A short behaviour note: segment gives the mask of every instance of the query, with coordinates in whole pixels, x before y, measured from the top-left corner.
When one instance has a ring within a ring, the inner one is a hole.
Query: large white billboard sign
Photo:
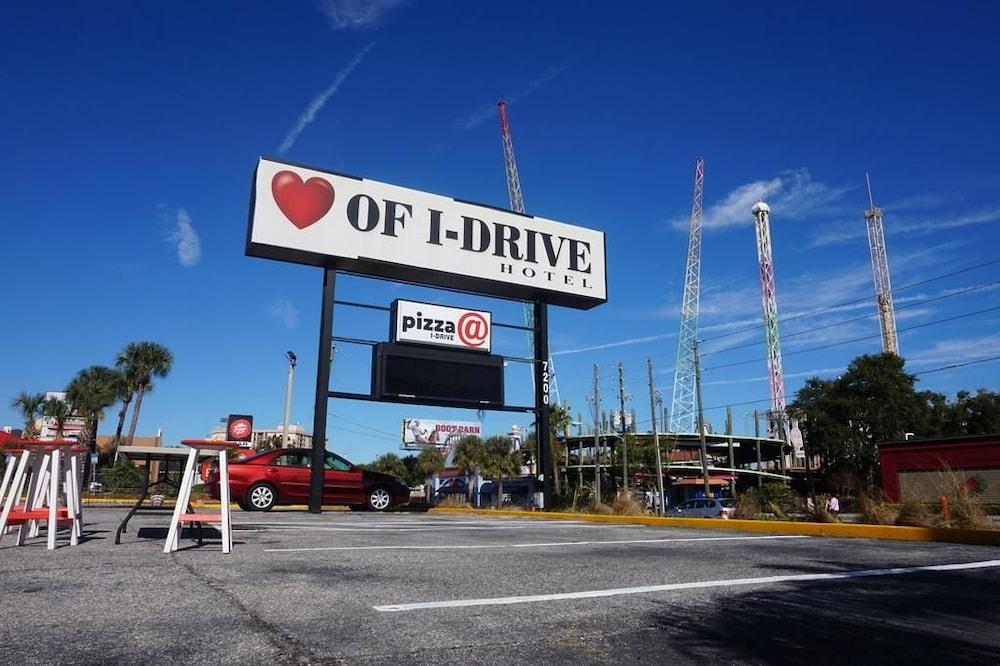
[[[444,421],[431,419],[403,419],[403,448],[422,448],[430,446],[446,446],[466,435],[482,436],[481,424],[477,422]]]
[[[605,242],[603,232],[384,183],[261,158],[256,169],[246,249],[247,255],[336,268],[356,273],[520,299],[539,299],[554,304],[587,310],[607,300]]]
[[[475,351],[490,352],[492,321],[490,312],[481,311],[442,306],[399,299],[393,303],[394,314],[393,319],[392,341],[409,342]]]

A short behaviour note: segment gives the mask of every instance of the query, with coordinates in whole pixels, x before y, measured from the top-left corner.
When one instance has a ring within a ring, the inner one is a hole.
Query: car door
[[[295,501],[308,501],[309,482],[310,474],[308,454],[300,451],[286,451],[275,456],[267,470],[267,477],[277,489],[279,498]]]
[[[327,451],[325,459],[324,486],[324,501],[335,503],[351,504],[360,505],[366,503],[365,492],[363,485],[363,471],[341,457]]]

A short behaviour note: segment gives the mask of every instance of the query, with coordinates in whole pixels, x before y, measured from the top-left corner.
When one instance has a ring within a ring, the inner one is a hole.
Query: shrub
[[[625,515],[629,516],[642,515],[646,514],[645,507],[628,494],[622,493],[617,496],[614,500],[611,507],[612,513],[616,515]]]
[[[899,511],[897,506],[885,502],[879,497],[873,497],[865,493],[861,493],[858,498],[859,510],[862,515],[862,520],[864,523],[877,525],[895,525],[898,518]]]
[[[440,501],[436,503],[436,506],[442,508],[469,508],[470,504],[466,500],[464,496],[461,497],[449,495]]]
[[[761,513],[760,500],[756,492],[751,491],[739,495],[736,499],[736,504],[733,517],[737,519],[755,519]]]

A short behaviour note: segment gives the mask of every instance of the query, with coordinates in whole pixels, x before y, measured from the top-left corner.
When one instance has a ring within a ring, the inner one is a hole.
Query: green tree
[[[503,495],[503,480],[505,476],[515,476],[520,474],[523,460],[521,453],[512,449],[512,442],[509,437],[501,436],[492,436],[484,441],[484,454],[481,468],[484,474],[497,480],[497,509],[501,508]]]
[[[401,478],[406,480],[407,474],[407,470],[405,465],[398,455],[391,453],[387,453],[380,456],[370,463],[364,466],[367,469],[380,472]]]
[[[64,400],[54,397],[45,400],[42,410],[43,415],[51,419],[55,422],[56,430],[56,439],[63,439],[65,424],[72,414],[71,406]]]
[[[445,466],[445,459],[441,450],[438,447],[430,446],[422,449],[417,457],[415,466],[419,477],[425,479],[437,475]]]
[[[893,354],[863,355],[852,361],[846,372],[835,380],[808,379],[789,408],[789,413],[800,421],[810,454],[818,454],[822,461],[822,474],[828,478],[839,471],[853,471],[865,487],[873,487],[880,478],[877,443],[902,439],[907,432],[919,432],[930,420],[929,396],[915,391],[915,376],[905,372],[903,359]]]
[[[80,436],[93,454],[96,450],[97,428],[99,420],[103,419],[105,410],[116,402],[121,392],[122,375],[117,371],[108,367],[95,365],[80,371],[67,387],[67,399],[73,411],[85,419],[85,427]]]
[[[958,433],[968,435],[992,434],[1000,433],[1000,394],[983,389],[979,389],[974,396],[966,391],[959,391],[952,407],[952,422],[954,430]]]
[[[485,450],[483,440],[475,435],[466,435],[459,439],[454,449],[453,463],[463,471],[466,476],[472,477],[471,482],[467,484],[467,501],[471,504],[473,500],[474,482],[475,477],[479,474],[482,467]]]
[[[130,404],[134,398],[139,384],[139,366],[133,362],[134,353],[130,353],[130,345],[116,356],[115,366],[122,375],[121,390],[119,397],[121,402],[114,440],[115,448],[120,444],[128,409]],[[147,387],[145,391],[149,391],[151,387]]]
[[[564,460],[568,453],[565,440],[567,436],[572,419],[569,404],[556,404],[549,409],[550,449],[550,459],[549,464],[553,479],[553,488],[556,495],[561,494],[561,483],[559,471],[560,464],[569,464]]]
[[[167,347],[154,342],[144,341],[129,343],[116,360],[116,365],[122,369],[122,374],[134,388],[135,402],[126,443],[131,445],[136,430],[144,395],[152,390],[153,377],[160,378],[166,377],[170,373],[173,363],[173,356]],[[119,394],[128,393],[123,386]]]
[[[45,395],[41,393],[37,393],[21,392],[11,400],[10,406],[15,409],[19,410],[24,420],[24,427],[22,431],[22,438],[27,439],[36,439],[39,434],[34,421],[41,415],[45,399]]]

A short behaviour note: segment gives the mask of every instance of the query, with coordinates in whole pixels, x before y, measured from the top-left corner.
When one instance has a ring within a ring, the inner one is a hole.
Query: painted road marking
[[[469,599],[374,606],[375,610],[381,612],[402,612],[416,610],[504,605],[607,597],[693,589],[755,585],[765,585],[790,582],[821,581],[837,581],[858,578],[901,575],[924,572],[944,572],[996,568],[1000,567],[1000,559],[974,562],[936,565],[930,565],[811,574],[792,575],[694,582],[552,594],[491,598]]]
[[[504,530],[525,530],[538,527],[538,525],[511,525],[483,526],[453,527],[445,525],[438,527],[328,527],[315,526],[302,527],[283,525],[268,525],[267,530],[298,530],[308,532],[354,532],[358,533],[373,532],[466,532],[475,531],[498,532]],[[248,528],[261,527],[260,523],[251,523],[235,527],[242,531]],[[584,525],[571,525],[567,527],[584,527]]]
[[[266,552],[348,551],[385,550],[464,550],[487,549],[556,547],[605,545],[659,544],[681,542],[765,540],[811,538],[803,535],[769,535],[767,536],[745,536],[703,537],[630,540],[552,542],[546,543],[490,544],[422,545],[351,546],[325,547],[309,547],[278,549],[265,549]]]

